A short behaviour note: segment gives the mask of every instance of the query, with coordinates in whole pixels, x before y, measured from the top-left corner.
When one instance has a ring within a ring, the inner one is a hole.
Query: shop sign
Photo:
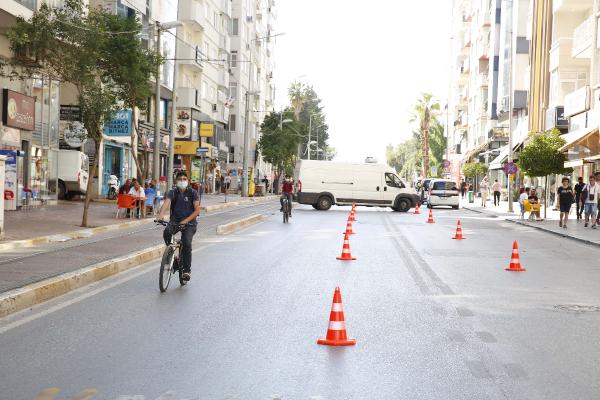
[[[104,126],[104,134],[108,136],[130,136],[131,132],[132,122],[132,115],[131,110],[121,110],[114,113],[112,118],[110,122]]]
[[[2,122],[7,126],[20,129],[32,131],[35,129],[35,97],[31,97],[8,89],[3,89],[3,115]]]
[[[211,149],[211,154],[213,159],[218,159],[219,157],[219,150],[218,148],[213,146]]]
[[[7,147],[21,147],[20,135],[20,131],[17,129],[11,128],[4,126],[0,126],[0,145]]]
[[[69,146],[74,148],[78,148],[84,145],[87,140],[88,133],[84,126],[82,122],[76,121],[66,123],[63,132],[63,139]]]
[[[196,148],[198,147],[198,143],[197,142],[185,141],[176,140],[175,143],[174,150],[175,154],[186,155],[196,155]]]
[[[190,139],[191,135],[191,109],[188,108],[184,109],[177,109],[175,127],[176,125],[175,135],[176,139],[181,140]]]
[[[60,105],[60,121],[81,121],[81,111],[80,106],[76,105]]]
[[[210,123],[201,123],[200,128],[200,136],[203,137],[213,137],[214,135],[214,124]]]

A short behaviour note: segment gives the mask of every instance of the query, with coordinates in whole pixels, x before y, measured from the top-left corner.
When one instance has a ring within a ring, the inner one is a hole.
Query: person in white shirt
[[[518,200],[520,207],[521,214],[520,218],[523,219],[524,219],[525,207],[524,200],[527,200],[529,196],[530,189],[529,188],[525,188],[521,193]]]
[[[140,218],[141,214],[141,208],[144,203],[146,198],[144,188],[140,185],[139,181],[135,180],[133,183],[133,188],[132,186],[128,194],[133,196],[136,198],[137,212],[137,218]]]
[[[497,181],[499,180],[495,180],[495,182],[492,186],[493,193],[494,199],[494,206],[499,206],[500,204],[500,200],[502,185]]]
[[[480,191],[482,202],[482,206],[486,208],[487,197],[489,189],[488,178],[486,177],[485,176],[480,184]]]
[[[600,191],[598,183],[596,181],[593,175],[589,177],[589,183],[584,188],[582,194],[582,200],[584,204],[585,222],[584,226],[587,227],[591,216],[592,229],[596,229],[596,220],[597,208],[598,196],[600,195]]]

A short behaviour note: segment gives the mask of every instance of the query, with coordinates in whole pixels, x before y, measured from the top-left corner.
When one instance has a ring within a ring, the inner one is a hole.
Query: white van
[[[85,194],[87,189],[89,162],[86,154],[76,150],[59,150],[58,155],[58,195],[59,199],[67,199],[76,194]]]
[[[328,161],[301,160],[297,163],[294,175],[298,185],[298,203],[303,204],[309,204],[319,210],[328,210],[333,204],[342,205],[348,205],[354,202],[358,205],[390,207],[396,211],[406,212],[418,203],[418,195],[414,189],[410,188],[399,178],[391,167],[385,165],[369,163],[340,163]]]
[[[450,206],[455,209],[459,209],[460,201],[459,191],[455,182],[444,179],[434,179],[429,183],[428,202],[428,208],[432,208],[436,206]]]

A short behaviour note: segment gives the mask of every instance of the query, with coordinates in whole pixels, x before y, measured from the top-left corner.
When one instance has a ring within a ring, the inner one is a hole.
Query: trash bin
[[[472,191],[468,191],[467,194],[468,198],[468,202],[470,203],[474,203],[474,192]]]

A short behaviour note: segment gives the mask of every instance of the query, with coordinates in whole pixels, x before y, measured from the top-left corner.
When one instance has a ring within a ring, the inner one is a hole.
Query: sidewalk
[[[69,233],[86,230],[87,234],[93,234],[94,232],[80,226],[83,212],[83,201],[59,201],[58,205],[45,206],[28,210],[18,211],[5,211],[5,237],[0,244],[18,240],[24,240],[53,235],[63,235]],[[92,202],[90,204],[88,221],[91,228],[119,225],[123,227],[151,221],[154,216],[149,216],[144,220],[138,222],[134,219],[122,218],[116,219],[116,203]],[[238,195],[222,195],[211,194],[202,196],[201,203],[204,212],[239,206],[252,200],[243,199]],[[257,199],[265,199],[269,197],[258,197]],[[69,236],[63,239],[68,240]]]
[[[513,213],[508,213],[508,202],[504,201],[497,207],[493,206],[493,202],[487,202],[487,207],[481,207],[481,199],[475,199],[475,203],[462,203],[461,205],[464,209],[492,216],[501,217],[506,220],[517,224],[534,228],[549,233],[588,244],[600,246],[600,229],[594,230],[584,227],[583,221],[577,221],[575,214],[575,206],[572,207],[570,215],[567,229],[558,227],[559,215],[559,211],[554,210],[552,206],[547,208],[547,219],[542,221],[529,221],[520,219],[520,208],[518,202],[513,203]],[[540,216],[544,217],[544,211],[542,208]]]

